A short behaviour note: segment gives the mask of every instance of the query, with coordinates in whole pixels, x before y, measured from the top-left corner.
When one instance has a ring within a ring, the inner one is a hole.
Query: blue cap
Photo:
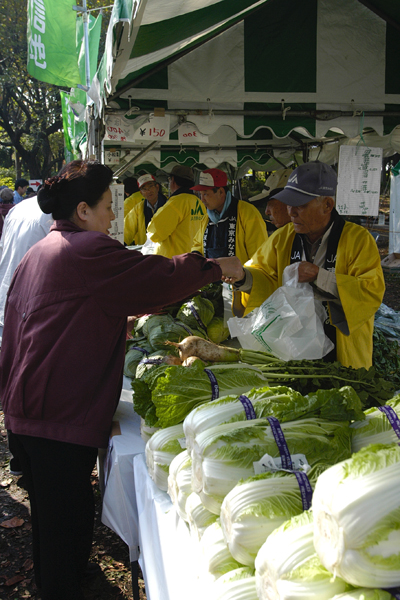
[[[305,163],[296,168],[290,175],[284,189],[273,197],[290,206],[302,206],[318,196],[323,196],[334,197],[336,192],[337,182],[337,175],[332,167],[324,163],[318,161]]]

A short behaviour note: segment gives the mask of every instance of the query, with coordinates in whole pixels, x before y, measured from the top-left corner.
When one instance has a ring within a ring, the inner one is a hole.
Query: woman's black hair
[[[62,168],[59,174],[46,180],[38,193],[38,202],[42,211],[47,214],[51,214],[55,220],[66,219],[70,219],[73,215],[76,208],[81,202],[86,202],[89,207],[94,207],[100,200],[105,191],[109,188],[113,178],[113,171],[107,166],[103,165],[97,161],[74,160]]]

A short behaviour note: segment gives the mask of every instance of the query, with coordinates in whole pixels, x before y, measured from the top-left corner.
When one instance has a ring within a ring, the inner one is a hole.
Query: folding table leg
[[[133,593],[133,599],[135,600],[139,600],[139,594],[138,573],[138,561],[132,561],[131,564],[132,587]]]

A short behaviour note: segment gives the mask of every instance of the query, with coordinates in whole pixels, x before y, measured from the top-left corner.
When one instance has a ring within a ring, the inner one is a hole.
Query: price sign
[[[378,148],[346,146],[342,145],[340,148],[339,161],[338,182],[336,207],[339,213],[345,215],[377,216],[379,211],[379,201],[382,160],[382,149]]]
[[[158,141],[165,140],[169,140],[170,122],[170,117],[171,116],[167,115],[163,117],[150,117],[149,121],[138,127],[135,131],[134,135],[135,141],[144,140]]]
[[[116,218],[111,224],[110,237],[119,241],[123,244],[124,240],[124,186],[121,184],[112,184],[110,188],[112,195],[112,209],[114,213]]]
[[[204,135],[198,131],[195,125],[191,123],[184,123],[180,125],[178,130],[179,142],[180,144],[203,143],[208,143],[208,136]]]
[[[132,129],[131,124],[124,119],[119,117],[111,116],[107,116],[105,124],[105,140],[116,141],[133,141]]]
[[[115,151],[109,150],[105,150],[104,157],[104,161],[106,165],[115,164],[119,164],[120,160],[120,151],[114,150]]]

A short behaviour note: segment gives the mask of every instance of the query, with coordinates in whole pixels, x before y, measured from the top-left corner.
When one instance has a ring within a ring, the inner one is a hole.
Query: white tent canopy
[[[106,53],[89,93],[106,125],[105,148],[118,148],[127,163],[141,151],[140,163],[131,163],[131,169],[146,165],[169,171],[176,162],[201,168],[224,165],[234,170],[239,176],[249,168],[269,170],[308,158],[318,158],[333,165],[338,160],[339,145],[363,143],[384,148],[384,157],[400,151],[400,84],[396,68],[400,48],[399,37],[400,8],[388,0],[301,0],[170,0],[163,4],[157,0],[120,0],[114,7],[107,38]],[[169,117],[169,136],[144,153],[150,142],[140,138],[140,130],[155,113]],[[196,136],[184,140],[182,132],[185,127],[196,131]]]

